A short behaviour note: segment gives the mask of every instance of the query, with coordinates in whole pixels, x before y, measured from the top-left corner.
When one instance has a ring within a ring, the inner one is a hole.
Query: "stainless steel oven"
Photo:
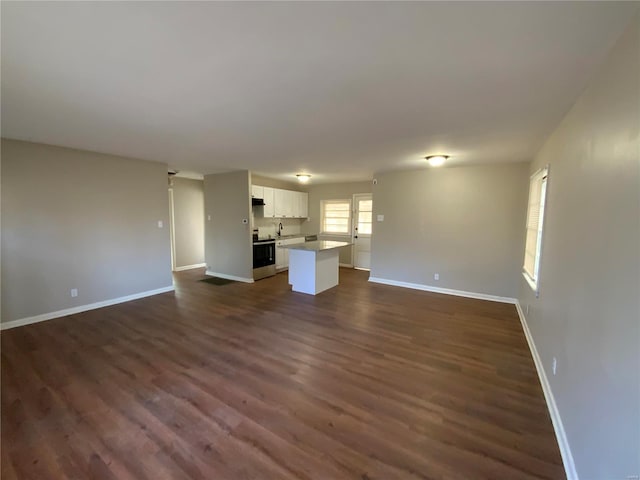
[[[266,240],[253,240],[253,278],[256,280],[275,275],[276,274],[275,263],[275,239],[270,239]]]

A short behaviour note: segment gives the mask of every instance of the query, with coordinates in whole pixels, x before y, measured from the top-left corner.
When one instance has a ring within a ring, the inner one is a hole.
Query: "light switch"
[[[211,215],[208,215],[207,217],[208,221],[211,221]]]
[[[379,222],[383,222],[384,220],[384,215],[380,214],[378,214],[377,217],[377,221]]]
[[[163,222],[164,221],[160,220],[156,223],[158,224],[158,228],[163,228]]]

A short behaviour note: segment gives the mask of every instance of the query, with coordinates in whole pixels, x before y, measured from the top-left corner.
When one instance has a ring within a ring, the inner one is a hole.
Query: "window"
[[[539,284],[538,286],[543,229],[543,224],[548,175],[548,166],[532,174],[530,181],[529,198],[527,216],[525,253],[524,257],[523,274],[533,290],[538,294]]]
[[[372,199],[366,200],[358,200],[357,207],[357,230],[358,234],[370,235],[372,232]]]
[[[321,233],[331,234],[346,235],[350,234],[351,208],[351,202],[348,200],[323,200],[321,203],[321,214],[322,218],[321,223]]]

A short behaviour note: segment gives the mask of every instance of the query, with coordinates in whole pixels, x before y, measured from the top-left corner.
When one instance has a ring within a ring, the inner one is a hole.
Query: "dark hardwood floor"
[[[340,286],[315,297],[290,292],[285,273],[250,285],[236,283],[220,286],[200,282],[202,269],[175,274],[177,291],[7,331],[1,333],[2,479],[326,479],[388,480],[395,479],[565,479],[560,455],[538,378],[514,306],[367,283],[368,272],[341,269]]]

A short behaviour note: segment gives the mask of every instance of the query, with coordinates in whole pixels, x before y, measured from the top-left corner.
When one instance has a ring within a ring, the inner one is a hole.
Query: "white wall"
[[[250,228],[251,206],[250,194],[251,176],[247,170],[208,175],[204,176],[205,209],[205,259],[207,266],[207,271],[213,274],[248,281],[253,281],[253,264],[252,241]],[[246,218],[247,224],[242,223]]]
[[[39,144],[2,139],[2,322],[14,321],[172,286],[166,164],[131,159]],[[73,298],[69,295],[72,288],[78,288],[78,296]],[[158,221],[163,221],[163,228],[158,228]]]
[[[372,243],[372,263],[371,276],[382,279],[503,297],[516,297],[522,260],[525,218],[528,189],[528,164],[517,164],[448,168],[431,168],[426,165],[422,170],[377,173],[377,185],[373,185],[373,203],[374,217]],[[384,215],[384,222],[375,221],[378,214]],[[441,277],[439,281],[433,280],[436,273]]]
[[[172,182],[174,219],[174,242],[175,264],[176,268],[204,263],[204,185],[202,180],[173,177]]]
[[[524,309],[529,306],[527,321],[557,404],[580,479],[623,479],[640,473],[640,178],[640,40],[639,29],[640,17],[636,15],[631,25],[587,89],[538,154],[530,168],[531,172],[549,163],[550,169],[540,280],[540,296],[536,298],[526,282],[520,278],[519,299]],[[553,357],[557,358],[557,375],[551,372]]]

